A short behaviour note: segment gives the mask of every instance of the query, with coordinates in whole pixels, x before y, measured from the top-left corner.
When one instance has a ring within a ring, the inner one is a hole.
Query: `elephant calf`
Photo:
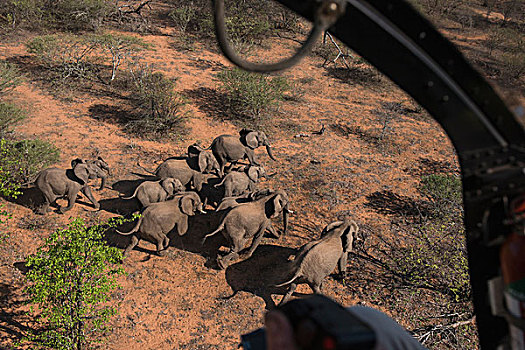
[[[225,191],[224,197],[229,197],[242,195],[245,191],[254,191],[257,183],[261,177],[266,177],[266,172],[262,166],[249,166],[243,171],[233,171],[226,175],[222,181],[213,187],[217,187],[224,185]]]
[[[185,189],[181,182],[177,179],[167,178],[162,180],[156,181],[148,181],[144,182],[137,187],[134,192],[132,196],[128,197],[122,197],[122,199],[129,199],[136,198],[140,203],[142,207],[148,207],[150,204],[165,201],[177,193],[184,191]]]
[[[321,285],[325,277],[332,273],[338,264],[341,274],[346,273],[347,256],[352,250],[354,239],[357,239],[357,235],[359,228],[355,222],[347,218],[343,221],[334,222],[326,226],[321,235],[320,239],[306,244],[300,248],[294,260],[290,263],[289,270],[292,277],[287,281],[275,286],[278,287],[290,285],[290,288],[280,303],[280,305],[288,301],[299,283],[307,283],[315,293],[321,293]]]
[[[130,243],[125,250],[124,255],[126,255],[139,243],[140,239],[144,239],[155,244],[157,248],[157,254],[161,256],[168,247],[170,240],[168,236],[176,226],[179,237],[187,233],[188,227],[188,216],[193,216],[198,211],[204,213],[203,206],[200,198],[196,192],[187,192],[172,199],[164,202],[154,203],[146,208],[132,230],[126,233],[117,230],[117,232],[123,235],[133,235]]]

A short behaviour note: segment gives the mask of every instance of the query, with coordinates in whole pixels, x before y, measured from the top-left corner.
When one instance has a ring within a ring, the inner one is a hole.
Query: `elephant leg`
[[[159,240],[158,240],[156,245],[157,247],[157,254],[160,256],[165,256],[167,252],[166,250],[169,244],[169,239],[167,236],[163,236],[165,237]]]
[[[127,256],[134,248],[139,242],[140,241],[138,237],[134,235],[131,236],[131,241],[129,245],[126,248],[123,254],[123,256]]]
[[[51,204],[57,199],[53,197],[53,198],[50,199],[48,195],[44,194],[44,202],[41,207],[38,213],[43,215],[49,212],[50,210],[50,204]]]
[[[308,284],[315,294],[322,294],[321,289],[321,283],[323,282],[308,282]]]
[[[220,269],[224,269],[229,266],[229,264],[232,260],[236,260],[239,256],[238,252],[234,249],[228,253],[228,254],[223,257],[217,257],[217,263]]]
[[[101,184],[99,188],[98,187],[98,191],[102,191],[100,190],[104,189],[106,181],[106,177],[101,177]]]
[[[62,214],[72,209],[76,201],[77,196],[78,192],[70,192],[67,197],[68,199],[68,206],[66,207],[62,207],[61,206],[60,211]]]
[[[87,184],[86,186],[85,186],[81,189],[82,193],[86,195],[86,196],[94,206],[96,210],[100,208],[100,205],[96,199],[94,198],[90,188]]]
[[[271,235],[271,236],[275,238],[279,238],[280,236],[275,229],[271,223],[270,223],[267,228],[267,230]]]
[[[281,301],[278,306],[280,306],[288,301],[291,297],[297,286],[297,284],[295,283],[291,283],[288,291],[285,295]]]
[[[346,274],[347,266],[347,262],[348,252],[344,252],[341,256],[338,262],[338,265],[340,273],[341,278],[345,278]]]
[[[258,166],[260,165],[256,160],[255,154],[253,150],[251,149],[247,149],[246,153],[246,157],[247,157],[250,164],[250,165],[254,165]]]
[[[253,241],[251,246],[247,254],[247,257],[251,257],[254,252],[262,240],[266,227],[263,227],[257,232],[253,239]]]

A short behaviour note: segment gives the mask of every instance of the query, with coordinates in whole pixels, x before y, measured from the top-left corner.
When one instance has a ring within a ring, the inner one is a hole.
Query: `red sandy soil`
[[[259,276],[273,270],[278,275],[280,266],[272,266],[271,254],[289,255],[290,250],[318,237],[323,226],[345,213],[350,213],[360,225],[371,228],[370,236],[388,233],[388,218],[366,207],[366,196],[377,191],[390,190],[398,194],[418,198],[419,177],[406,170],[418,166],[423,158],[457,167],[454,150],[440,127],[424,113],[402,113],[394,117],[382,147],[366,141],[365,137],[344,131],[358,126],[363,134],[380,135],[382,121],[371,112],[387,102],[397,102],[409,109],[416,108],[412,100],[385,78],[376,76],[365,78],[366,83],[353,82],[352,75],[345,81],[328,74],[320,58],[312,56],[283,74],[305,91],[299,102],[287,101],[273,113],[266,129],[274,148],[277,161],[271,161],[262,150],[256,151],[269,172],[278,174],[259,186],[288,190],[295,215],[291,217],[291,229],[288,235],[277,240],[266,238],[252,259],[221,271],[206,266],[207,257],[194,248],[187,249],[176,243],[166,258],[150,254],[155,247],[143,240],[123,263],[127,275],[118,279],[122,287],[114,295],[113,301],[120,313],[111,322],[112,329],[102,349],[232,349],[237,347],[240,334],[261,326],[266,304],[255,288]],[[29,138],[37,137],[54,143],[61,151],[60,161],[56,166],[66,168],[74,157],[90,158],[99,153],[114,170],[108,185],[121,180],[139,179],[133,172],[143,173],[135,165],[137,160],[152,170],[155,163],[169,156],[185,154],[186,146],[196,141],[207,146],[215,136],[226,133],[236,134],[239,128],[206,109],[208,96],[197,94],[219,86],[214,76],[221,65],[230,66],[221,55],[199,44],[195,51],[183,52],[173,49],[173,38],[166,35],[143,35],[143,40],[154,45],[154,50],[143,52],[144,59],[169,76],[178,78],[177,90],[188,96],[192,115],[188,123],[189,133],[175,141],[148,141],[125,134],[118,124],[93,118],[88,108],[97,104],[115,105],[115,99],[91,94],[75,95],[74,102],[65,102],[52,96],[41,82],[26,81],[12,93],[12,100],[30,111],[30,116],[15,131]],[[31,324],[31,318],[22,313],[28,309],[17,302],[22,300],[23,276],[15,263],[24,261],[52,231],[78,215],[93,223],[117,215],[104,210],[96,212],[83,198],[71,211],[61,215],[54,212],[45,217],[36,216],[30,208],[7,202],[7,210],[14,216],[1,230],[9,233],[9,238],[0,249],[0,290],[11,306],[1,311],[9,317],[0,317],[0,348],[9,349]],[[344,284],[328,277],[323,286],[324,293],[347,306],[360,301],[349,294]],[[23,43],[0,44],[0,57],[13,59],[27,55]],[[111,189],[95,192],[97,199],[117,198],[119,193]],[[326,126],[325,134],[294,138],[296,134],[318,130],[322,123]],[[28,229],[25,223],[40,220],[36,228]],[[302,293],[312,293],[306,285],[297,288]],[[354,74],[365,74],[367,68],[364,64]],[[226,300],[236,289],[241,289],[236,295]],[[206,233],[214,230],[211,222]],[[282,295],[274,294],[277,303]],[[344,281],[355,285],[360,281]],[[166,28],[166,34],[174,29]]]

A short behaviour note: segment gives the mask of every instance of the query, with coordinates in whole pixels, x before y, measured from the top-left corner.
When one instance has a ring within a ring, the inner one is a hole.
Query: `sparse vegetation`
[[[12,131],[12,127],[19,123],[21,121],[26,118],[26,112],[15,105],[11,103],[0,102],[0,137],[4,138],[6,135]]]
[[[168,79],[160,72],[154,72],[149,66],[143,65],[137,65],[131,71],[130,89],[131,91],[131,100],[135,109],[130,115],[125,127],[127,131],[149,138],[168,138],[185,133],[184,125],[189,113],[185,107],[186,103],[184,99],[174,91],[175,81]]]
[[[21,74],[18,69],[15,65],[5,61],[0,61],[0,97],[11,91],[19,85],[22,81]]]
[[[445,174],[432,174],[421,178],[420,192],[428,201],[411,201],[399,197],[397,204],[388,198],[382,204],[376,203],[373,207],[377,210],[384,210],[383,206],[390,206],[386,212],[396,216],[392,220],[392,235],[379,235],[378,240],[361,250],[361,257],[376,266],[367,268],[372,280],[391,288],[390,296],[384,296],[396,305],[405,303],[404,299],[399,299],[402,294],[426,294],[437,300],[439,294],[441,308],[437,312],[462,315],[462,320],[472,317],[470,282],[469,278],[461,193],[461,183],[458,176]],[[430,309],[423,308],[417,312],[418,318],[412,320],[414,328],[426,329],[420,325],[433,324],[434,315]],[[370,196],[369,201],[378,201],[380,196]],[[436,340],[430,338],[425,340],[431,343]],[[450,341],[457,341],[458,337],[454,336]],[[405,291],[395,292],[398,288]]]
[[[4,147],[0,156],[0,168],[8,174],[8,182],[13,186],[30,182],[39,171],[51,164],[56,163],[59,159],[59,151],[54,145],[42,140],[34,139],[36,140],[5,141]]]
[[[56,1],[36,0],[5,0],[0,11],[0,19],[1,27],[5,29],[21,26],[25,26],[31,28],[58,28],[70,31],[86,30],[84,29],[93,30],[99,28],[106,18],[117,10],[113,1],[105,0],[60,0]]]
[[[117,265],[122,259],[122,252],[117,248],[108,246],[103,238],[106,229],[114,227],[122,221],[115,219],[106,224],[87,227],[82,219],[75,219],[64,229],[55,231],[38,250],[36,254],[29,256],[25,265],[30,269],[25,278],[29,284],[26,290],[31,304],[39,307],[37,317],[43,329],[29,335],[27,340],[33,342],[38,346],[60,349],[81,350],[98,340],[97,336],[107,327],[107,323],[116,312],[116,308],[107,304],[113,291],[119,287],[115,279],[124,273],[122,267]]]
[[[272,108],[276,108],[285,97],[285,92],[290,89],[289,84],[285,77],[272,77],[251,73],[236,68],[225,70],[219,73],[217,77],[221,83],[229,101],[230,113],[238,115],[235,117],[247,117],[253,120],[261,117]]]

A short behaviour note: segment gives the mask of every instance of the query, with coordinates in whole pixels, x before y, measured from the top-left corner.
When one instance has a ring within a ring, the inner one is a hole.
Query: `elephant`
[[[128,197],[122,197],[122,199],[129,199],[136,198],[144,208],[149,206],[150,204],[165,201],[177,193],[184,191],[185,189],[181,182],[177,179],[171,178],[167,178],[157,181],[145,181],[136,188],[132,196]]]
[[[152,172],[146,169],[139,164],[136,164],[144,170],[153,175],[158,179],[161,180],[169,177],[177,179],[181,182],[184,187],[191,183],[196,191],[201,191],[204,180],[204,175],[200,172],[191,168],[185,159],[167,159],[162,163],[158,166],[154,172]]]
[[[131,243],[125,248],[124,257],[139,243],[140,239],[144,239],[155,244],[157,248],[157,255],[162,256],[168,247],[170,239],[168,236],[175,227],[179,236],[183,236],[188,231],[188,216],[193,216],[198,212],[205,213],[202,203],[199,196],[196,192],[186,192],[180,195],[176,195],[173,199],[162,202],[154,203],[147,207],[141,215],[133,229],[128,232],[121,232],[117,230],[118,233],[124,235],[132,235]]]
[[[95,164],[89,164],[78,158],[73,164],[72,169],[49,168],[41,171],[37,176],[35,180],[35,186],[44,194],[45,201],[40,211],[41,215],[47,213],[50,205],[60,198],[67,198],[69,206],[60,208],[60,212],[64,213],[69,210],[74,206],[79,190],[92,202],[96,210],[100,208],[99,204],[93,196],[88,183],[89,178],[95,178],[97,174],[104,170],[98,168]]]
[[[265,169],[261,166],[249,166],[245,168],[245,171],[233,171],[226,175],[220,183],[215,185],[214,187],[217,188],[220,186],[224,185],[225,191],[224,197],[229,197],[242,195],[246,190],[254,192],[257,183],[261,177],[266,177]]]
[[[287,285],[291,285],[279,305],[285,304],[290,298],[299,283],[307,283],[315,293],[321,293],[321,285],[325,277],[332,273],[338,264],[340,273],[344,275],[346,271],[348,253],[352,251],[354,240],[357,240],[357,235],[359,228],[357,224],[352,220],[346,217],[344,221],[337,221],[329,224],[323,230],[320,239],[303,245],[299,250],[294,260],[290,262],[289,273],[292,277],[284,283],[275,286],[280,287]]]
[[[91,169],[89,179],[92,180],[97,178],[101,178],[101,184],[98,189],[99,191],[103,189],[105,185],[107,177],[112,174],[108,164],[100,156],[95,160],[85,160],[85,162]],[[78,158],[71,161],[71,167],[74,168],[77,163],[82,162],[82,159]]]
[[[251,202],[273,193],[270,189],[265,189],[263,190],[258,190],[243,194],[238,196],[232,197],[224,197],[216,209],[216,211],[219,211],[233,208],[239,205],[246,203]]]
[[[231,261],[239,257],[239,253],[249,241],[252,237],[253,240],[246,257],[251,256],[261,241],[265,231],[271,223],[271,219],[276,217],[283,213],[284,230],[283,234],[285,233],[287,224],[287,216],[289,212],[288,206],[289,200],[285,191],[281,190],[252,202],[243,204],[233,208],[223,217],[217,229],[204,237],[203,241],[221,231],[228,242],[230,250],[228,254],[223,257],[218,256],[217,261],[218,267],[222,269],[226,268]]]
[[[219,177],[223,178],[224,172],[224,168],[227,162],[235,162],[246,157],[251,165],[259,165],[256,160],[254,150],[255,149],[260,146],[265,146],[268,154],[272,160],[275,160],[272,151],[271,146],[265,133],[260,131],[254,131],[246,129],[242,129],[239,133],[240,137],[232,135],[221,135],[215,138],[208,149],[211,149],[219,164]]]
[[[219,174],[220,168],[217,160],[213,154],[210,150],[206,150],[201,147],[197,144],[193,144],[188,147],[188,160],[190,167],[203,173],[212,173],[214,170],[218,176]]]

